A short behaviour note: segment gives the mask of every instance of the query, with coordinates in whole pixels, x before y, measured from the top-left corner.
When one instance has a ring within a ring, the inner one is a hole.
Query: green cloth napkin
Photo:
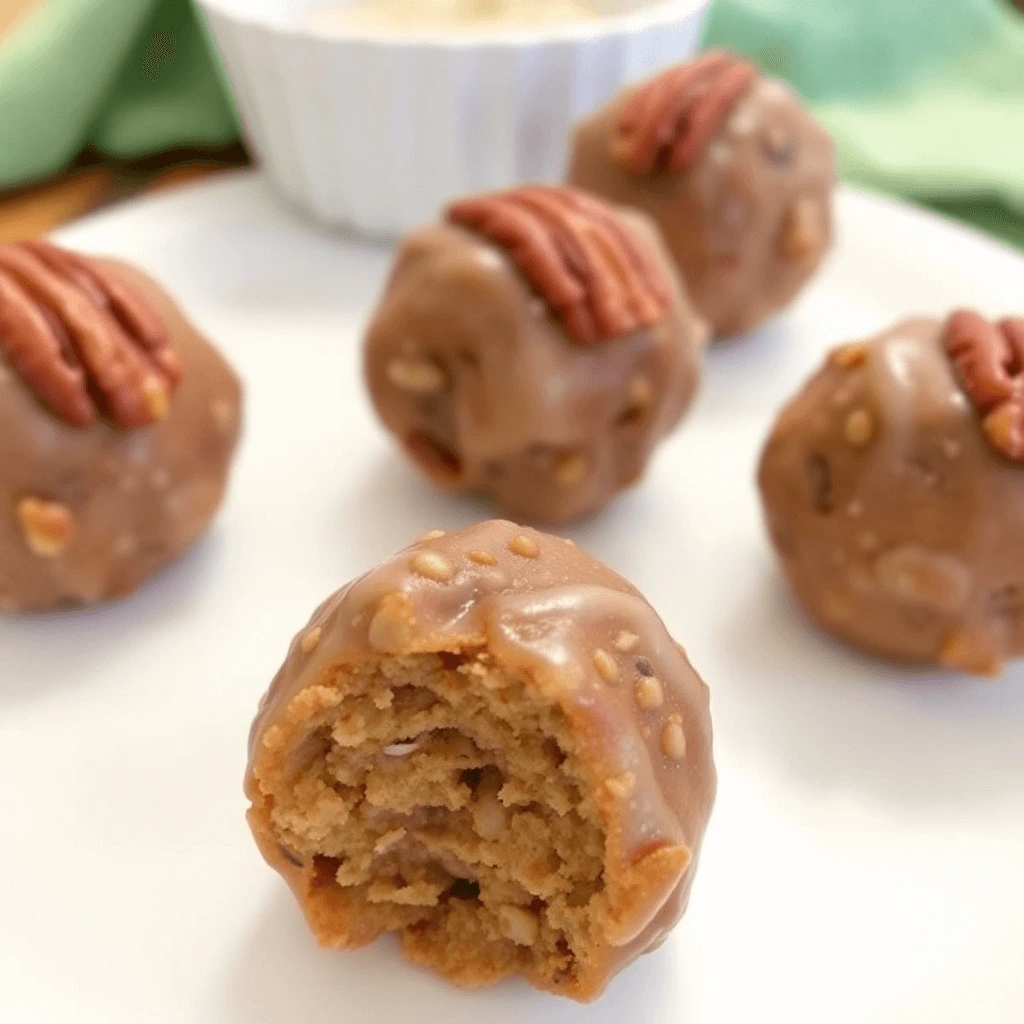
[[[706,45],[726,46],[748,55],[770,73],[786,79],[807,98],[835,138],[840,171],[843,179],[899,195],[969,222],[1024,249],[1024,18],[1008,0],[716,0],[706,22],[703,40]]]
[[[189,0],[46,0],[0,43],[0,187],[36,179],[59,170],[89,142],[111,156],[131,158],[181,146],[221,146],[239,137],[239,126],[204,26]]]
[[[923,203],[976,225],[1024,247],[1024,20],[1008,0],[715,0],[706,23],[703,42],[744,52],[773,74],[787,79],[807,98],[834,135],[843,178]],[[56,172],[88,142],[112,156],[131,158],[178,146],[223,145],[239,137],[239,126],[203,22],[189,0],[48,0],[0,44],[0,188]]]

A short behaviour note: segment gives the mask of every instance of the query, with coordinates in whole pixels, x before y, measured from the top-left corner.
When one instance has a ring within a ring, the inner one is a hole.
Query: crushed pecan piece
[[[181,367],[158,315],[144,298],[98,262],[39,239],[0,246],[0,354],[45,405],[69,425],[85,429],[100,415],[125,428],[148,426],[167,414],[169,395],[181,380]]]
[[[530,186],[458,201],[447,209],[448,221],[470,228],[506,249],[523,275],[557,315],[572,340],[586,347],[621,337],[662,320],[671,303],[672,291],[666,276],[643,242],[639,240],[611,207],[574,189],[544,186]]]
[[[754,81],[757,72],[753,65],[732,54],[711,50],[692,62],[670,69],[640,87],[627,98],[621,111],[614,145],[616,158],[633,174],[646,174],[664,171],[681,174],[690,168],[719,128],[735,103]]]
[[[990,445],[1013,460],[1024,460],[1024,318],[1009,318],[994,324],[972,310],[958,310],[951,315],[946,325],[945,346],[956,367],[962,385],[981,415],[983,428]]]

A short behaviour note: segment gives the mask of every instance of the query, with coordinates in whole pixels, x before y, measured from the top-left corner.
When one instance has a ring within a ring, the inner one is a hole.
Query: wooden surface
[[[246,161],[244,154],[234,154],[224,159],[186,159],[155,170],[140,166],[128,167],[93,166],[74,169],[52,181],[7,192],[0,192],[0,243],[24,239],[49,232],[66,223],[95,210],[136,195],[176,186],[244,165]]]

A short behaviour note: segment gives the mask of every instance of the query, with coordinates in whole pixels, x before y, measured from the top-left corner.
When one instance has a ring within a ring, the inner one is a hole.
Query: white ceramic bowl
[[[623,14],[539,30],[422,37],[387,35],[340,36],[309,24],[309,10],[330,5],[331,0],[199,0],[212,30],[250,142],[284,196],[323,222],[348,226],[372,235],[394,236],[434,216],[440,205],[459,195],[507,186],[526,180],[558,180],[563,173],[569,129],[580,116],[606,101],[626,83],[687,57],[695,50],[708,0],[653,0]]]

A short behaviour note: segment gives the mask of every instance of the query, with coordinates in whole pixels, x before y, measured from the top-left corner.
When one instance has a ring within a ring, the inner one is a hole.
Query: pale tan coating
[[[365,341],[365,373],[372,400],[382,420],[415,463],[436,484],[452,491],[489,493],[507,515],[534,522],[561,523],[592,513],[640,478],[656,444],[678,423],[696,392],[707,328],[692,310],[653,226],[641,215],[620,211],[623,220],[647,245],[673,284],[672,306],[663,323],[587,348],[574,343],[502,249],[463,227],[441,223],[418,229],[404,243]]]
[[[816,269],[830,246],[832,231],[832,198],[835,174],[831,138],[785,84],[759,76],[734,105],[695,163],[682,175],[663,169],[650,173],[632,174],[616,155],[622,107],[632,93],[629,89],[577,125],[572,140],[567,182],[613,202],[643,210],[658,224],[695,305],[718,337],[754,329],[791,302]]]
[[[768,527],[783,568],[806,611],[822,626],[850,643],[887,658],[914,663],[933,664],[980,675],[999,675],[1005,660],[1024,651],[1024,470],[988,445],[977,411],[963,390],[944,346],[945,322],[929,317],[900,322],[877,336],[839,348],[782,411],[766,443],[759,468],[759,481]]]
[[[295,638],[252,726],[246,788],[251,828],[265,858],[289,883],[323,945],[355,949],[389,927],[399,931],[407,954],[465,986],[490,982],[519,971],[533,984],[583,1001],[598,996],[613,973],[660,943],[685,908],[715,790],[707,689],[650,606],[629,583],[567,541],[502,521],[490,521],[453,534],[432,533],[330,597]],[[517,779],[509,767],[533,748],[539,757],[556,743],[562,755],[547,767],[543,785],[576,795],[550,817],[551,839],[537,835],[540,850],[558,850],[567,863],[599,836],[598,873],[568,906],[542,886],[561,879],[541,867],[512,881],[495,879],[493,870],[536,823],[537,780]],[[417,785],[415,775],[403,779],[427,804],[449,799],[449,811],[426,816],[421,805],[382,825],[362,877],[344,855],[367,801],[383,816],[395,764],[418,757],[421,774],[466,745],[477,751],[476,777],[504,779],[498,801],[479,807],[479,793],[459,795],[458,770]],[[507,704],[511,722],[543,721],[541,742],[529,731],[505,749],[489,747]],[[408,695],[425,661],[438,677],[443,710]],[[351,761],[362,756],[373,766],[347,805],[333,792],[349,793]],[[464,800],[477,817],[469,846],[456,845]],[[325,782],[302,773],[313,751],[337,772]],[[544,943],[558,921],[580,948],[564,937],[543,955]],[[290,808],[318,787],[322,793],[297,820]],[[659,700],[643,699],[638,683],[657,680]],[[482,890],[469,900],[458,879],[479,879]],[[492,914],[491,893],[500,889],[512,903]],[[407,889],[387,887],[383,874],[398,871]],[[383,672],[390,689],[366,692],[365,679],[381,680]],[[481,719],[476,699],[491,701],[494,710]],[[387,859],[395,848],[405,850],[406,866]],[[295,852],[313,834],[322,845]],[[330,727],[331,742],[317,740]]]
[[[116,260],[97,261],[148,300],[162,319],[183,367],[182,381],[169,400],[166,417],[152,427],[126,430],[101,419],[81,430],[54,416],[0,357],[0,611],[35,611],[66,603],[93,602],[133,592],[145,579],[184,552],[205,530],[221,502],[240,429],[242,392],[238,378],[220,355],[199,335],[164,291],[141,272]]]

